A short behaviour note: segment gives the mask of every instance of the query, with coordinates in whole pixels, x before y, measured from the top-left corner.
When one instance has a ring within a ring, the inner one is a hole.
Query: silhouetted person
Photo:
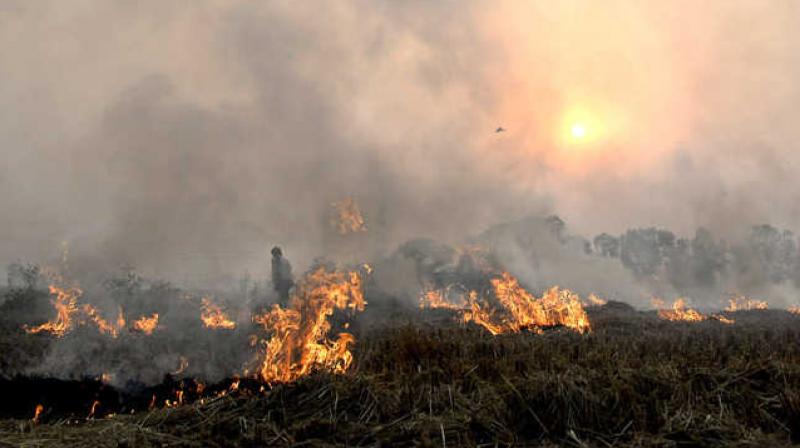
[[[282,251],[279,247],[275,246],[271,251],[272,256],[271,265],[272,281],[274,290],[278,293],[279,303],[283,308],[288,305],[290,291],[294,284],[291,270],[291,266],[288,260],[283,257]]]

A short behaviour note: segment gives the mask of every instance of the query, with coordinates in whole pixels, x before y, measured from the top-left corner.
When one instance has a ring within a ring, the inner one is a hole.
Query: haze
[[[580,233],[619,232],[633,226],[662,226],[688,234],[705,225],[724,237],[760,223],[800,229],[798,162],[800,80],[800,4],[793,1],[726,0],[651,2],[617,1],[342,1],[329,3],[274,1],[85,1],[4,0],[0,10],[0,262],[57,258],[63,241],[77,254],[103,265],[129,264],[160,276],[201,278],[221,273],[266,272],[268,247],[279,243],[299,266],[325,252],[323,227],[330,203],[348,196],[357,199],[371,232],[380,232],[380,253],[409,238],[425,236],[451,241],[479,232],[493,224],[535,214],[558,214]],[[576,122],[585,128],[585,138],[575,141],[568,138]]]

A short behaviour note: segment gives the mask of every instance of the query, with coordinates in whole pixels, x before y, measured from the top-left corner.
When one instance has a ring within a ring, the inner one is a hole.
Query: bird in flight
[[[506,130],[506,129],[502,127],[497,127],[495,131],[495,133],[499,133],[507,131]]]

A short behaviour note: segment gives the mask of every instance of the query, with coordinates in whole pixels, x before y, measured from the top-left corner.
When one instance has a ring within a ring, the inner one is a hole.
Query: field
[[[653,312],[640,312],[618,302],[588,309],[593,331],[583,335],[561,327],[538,334],[524,332],[494,336],[474,324],[457,324],[447,310],[417,310],[374,307],[361,315],[354,325],[354,362],[345,374],[314,373],[289,384],[264,385],[251,379],[228,379],[207,386],[201,401],[190,389],[188,379],[164,384],[126,396],[92,379],[45,385],[45,379],[8,378],[0,386],[5,397],[18,397],[3,405],[7,415],[15,406],[32,415],[32,403],[21,404],[20,390],[37,386],[75,389],[74,395],[65,394],[58,400],[83,400],[87,404],[100,395],[116,400],[113,406],[104,401],[95,416],[48,409],[35,423],[30,416],[0,420],[0,446],[598,446],[789,446],[800,439],[800,318],[784,311],[759,310],[734,313],[737,324],[727,325],[714,320],[692,323],[662,321]],[[176,387],[187,388],[185,404],[148,410],[147,402],[154,391],[171,392]],[[12,345],[7,335],[3,350]]]

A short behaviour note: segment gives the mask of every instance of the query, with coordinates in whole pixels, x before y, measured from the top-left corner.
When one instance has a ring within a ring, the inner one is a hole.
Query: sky
[[[800,229],[800,185],[797,181],[800,91],[800,4],[791,0],[631,1],[429,1],[347,0],[332,3],[275,1],[190,1],[4,0],[0,10],[0,264],[18,260],[41,262],[60,257],[63,241],[90,266],[132,265],[146,273],[188,280],[214,275],[267,272],[268,249],[278,243],[299,266],[332,249],[326,218],[332,202],[353,196],[364,214],[372,252],[383,253],[409,238],[426,237],[455,242],[497,223],[535,214],[559,214],[576,234],[619,233],[630,227],[661,226],[690,236],[699,225],[732,236],[759,222]]]

